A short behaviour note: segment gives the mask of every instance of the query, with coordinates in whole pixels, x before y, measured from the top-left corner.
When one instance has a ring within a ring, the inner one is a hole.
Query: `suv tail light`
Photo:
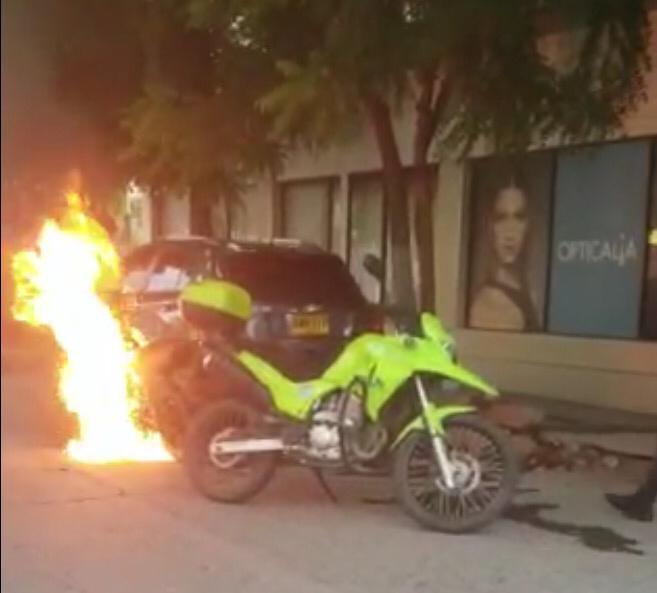
[[[383,310],[376,308],[371,308],[363,317],[359,329],[361,332],[384,333],[394,333],[394,324],[391,319]]]

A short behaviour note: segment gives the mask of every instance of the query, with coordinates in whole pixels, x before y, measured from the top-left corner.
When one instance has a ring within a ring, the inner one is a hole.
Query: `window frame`
[[[347,208],[346,243],[346,253],[345,260],[347,266],[351,274],[352,254],[352,244],[353,214],[354,193],[355,183],[361,180],[380,180],[382,191],[382,231],[380,239],[380,250],[383,269],[383,277],[379,284],[378,296],[376,300],[376,304],[384,304],[385,300],[388,277],[387,271],[388,257],[387,230],[388,232],[388,207],[385,186],[381,169],[348,173]]]
[[[637,309],[638,321],[638,333],[634,336],[611,336],[605,335],[556,332],[548,330],[550,295],[552,279],[552,257],[554,234],[554,218],[556,199],[555,191],[558,168],[558,157],[560,152],[575,149],[598,148],[620,143],[648,142],[649,160],[648,173],[645,182],[645,191],[647,192],[645,224],[645,238],[649,235],[651,227],[651,215],[657,219],[657,135],[651,134],[594,142],[590,142],[529,150],[521,154],[551,153],[552,157],[547,224],[547,251],[548,255],[543,304],[543,321],[541,329],[532,331],[473,327],[468,324],[468,312],[470,304],[471,274],[474,252],[473,243],[475,239],[473,230],[475,223],[475,195],[477,180],[474,171],[476,163],[502,155],[489,154],[468,159],[465,173],[466,181],[463,192],[463,200],[466,210],[463,219],[467,226],[463,243],[466,253],[462,260],[464,282],[459,288],[462,306],[460,310],[459,321],[460,328],[465,330],[486,333],[536,336],[537,335],[609,341],[655,343],[657,339],[644,336],[644,330],[647,290],[647,274],[649,262],[648,249],[644,250],[643,272],[641,276],[640,299]]]
[[[327,219],[323,230],[326,238],[325,246],[320,244],[320,247],[328,252],[332,252],[333,248],[333,240],[334,204],[336,193],[339,189],[340,179],[339,175],[322,175],[320,176],[314,176],[284,179],[276,182],[274,194],[274,235],[282,237],[287,237],[286,220],[287,220],[286,213],[289,207],[287,203],[285,192],[290,186],[315,183],[325,183],[327,191],[326,195],[327,205]]]

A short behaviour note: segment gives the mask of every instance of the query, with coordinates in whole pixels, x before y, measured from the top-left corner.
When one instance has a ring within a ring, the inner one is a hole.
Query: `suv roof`
[[[124,259],[130,290],[150,290],[154,292],[181,289],[181,282],[199,273],[209,273],[232,279],[250,291],[256,300],[273,304],[287,303],[296,305],[306,303],[320,304],[326,302],[348,307],[362,306],[366,301],[359,287],[340,257],[315,245],[294,240],[248,241],[230,241],[214,240],[202,237],[185,236],[161,238],[135,248]]]
[[[159,238],[145,245],[155,245],[160,246],[169,243],[177,243],[200,244],[209,246],[222,248],[228,251],[239,252],[274,252],[289,251],[293,250],[297,252],[313,254],[330,254],[315,244],[301,241],[296,239],[275,237],[268,241],[262,240],[216,240],[201,236],[188,235],[186,236],[179,236],[174,235],[160,238]]]

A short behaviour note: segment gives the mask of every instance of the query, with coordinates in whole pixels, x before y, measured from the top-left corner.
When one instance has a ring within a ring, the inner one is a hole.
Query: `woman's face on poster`
[[[500,262],[505,265],[511,265],[516,263],[523,249],[529,225],[527,207],[527,201],[524,193],[516,187],[508,187],[501,190],[496,197],[493,210],[493,237],[494,249]]]

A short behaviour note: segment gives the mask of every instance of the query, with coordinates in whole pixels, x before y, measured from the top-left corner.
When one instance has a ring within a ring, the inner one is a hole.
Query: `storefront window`
[[[644,301],[642,320],[642,337],[653,340],[657,340],[657,145],[653,149],[653,163],[652,180],[650,196],[651,200],[648,230],[648,238]]]
[[[331,211],[331,203],[333,188],[335,184],[335,179],[319,179],[315,180],[286,182],[281,187],[282,223],[282,236],[316,244],[325,249],[330,250]]]
[[[555,208],[553,225],[548,328],[550,332],[587,336],[638,337],[644,266],[648,177],[649,171],[649,142],[618,143],[562,151],[558,154],[555,187]]]
[[[468,327],[512,331],[547,331],[551,333],[584,336],[657,339],[657,144],[651,153],[651,141],[639,140],[533,153],[513,158],[491,157],[474,161],[472,167],[472,213],[468,300],[466,315]]]
[[[473,211],[467,316],[469,327],[513,331],[539,331],[543,326],[543,318],[547,263],[550,201],[553,161],[552,153],[538,153],[515,159],[488,158],[475,162],[473,166]]]
[[[380,282],[364,269],[363,262],[366,255],[371,254],[384,261],[383,243],[384,235],[384,198],[382,182],[379,174],[353,177],[350,184],[350,225],[349,258],[350,271],[359,284],[365,295],[371,302],[379,302],[382,297],[382,287]]]

